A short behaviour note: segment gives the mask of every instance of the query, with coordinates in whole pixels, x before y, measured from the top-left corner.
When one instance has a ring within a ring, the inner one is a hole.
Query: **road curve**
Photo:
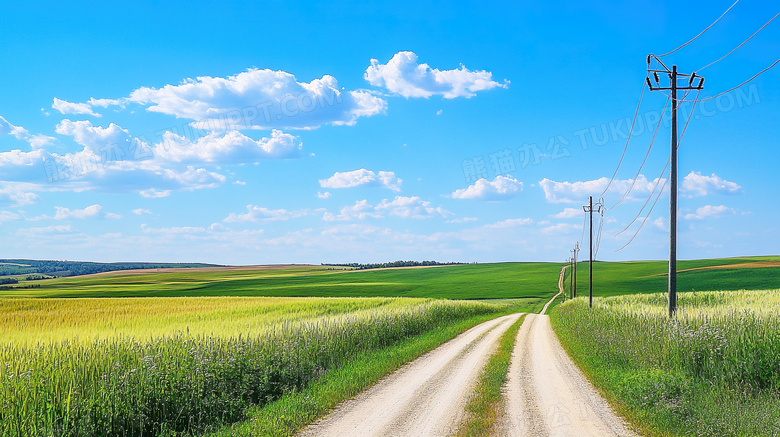
[[[528,315],[517,335],[505,389],[506,411],[498,434],[502,436],[634,436],[621,418],[614,413],[608,403],[604,400],[563,350],[550,325],[549,315]]]
[[[392,436],[445,436],[451,434],[460,422],[469,395],[480,371],[497,345],[498,338],[521,314],[516,314],[497,318],[481,324],[408,364],[353,399],[340,404],[331,414],[311,424],[301,432],[298,436],[330,436],[347,437]]]

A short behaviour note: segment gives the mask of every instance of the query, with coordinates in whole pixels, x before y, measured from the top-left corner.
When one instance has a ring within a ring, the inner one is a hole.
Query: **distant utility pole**
[[[570,298],[574,299],[573,298],[573,288],[574,262],[574,258],[569,258],[570,266]]]
[[[647,56],[648,72],[646,83],[651,91],[662,90],[671,90],[671,145],[670,196],[670,251],[668,269],[668,309],[669,317],[675,317],[677,302],[677,272],[676,268],[677,254],[677,212],[678,180],[677,150],[678,146],[677,123],[677,110],[679,105],[677,95],[678,90],[699,90],[703,89],[704,78],[693,73],[689,75],[676,72],[678,67],[674,64],[671,71],[657,58],[651,54]],[[659,73],[666,73],[669,78],[670,87],[660,87]],[[651,58],[655,58],[664,69],[654,70],[650,69]],[[688,78],[687,86],[679,87],[677,83],[679,77]],[[653,87],[649,77],[651,72],[653,76],[657,87]],[[698,77],[699,81],[697,85],[693,86],[694,79]]]
[[[590,235],[589,239],[590,249],[589,274],[589,307],[592,308],[593,294],[593,287],[592,285],[593,273],[593,217],[594,207],[592,199],[592,196],[589,196],[589,204],[584,206],[583,205],[584,212],[589,213],[590,219]],[[596,206],[595,212],[601,212],[602,205],[599,202]]]
[[[577,259],[579,250],[580,250],[579,246],[579,242],[575,242],[574,254],[573,259],[574,257],[574,276],[573,280],[574,284],[573,286],[574,290],[574,295],[576,298],[577,284],[577,277],[578,263]]]

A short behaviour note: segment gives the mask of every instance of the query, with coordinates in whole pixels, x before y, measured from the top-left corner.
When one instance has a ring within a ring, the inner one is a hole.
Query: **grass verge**
[[[550,315],[553,328],[566,351],[613,406],[649,436],[688,436],[692,435],[739,436],[780,435],[780,291],[766,291],[680,293],[677,319],[666,317],[665,295],[624,296],[595,300],[593,310],[588,310],[586,301],[579,299],[557,306]]]
[[[525,318],[524,314],[500,337],[498,349],[492,355],[481,373],[465,409],[466,415],[456,431],[455,437],[481,437],[494,434],[495,428],[504,408],[502,400],[502,388],[506,382],[512,352],[517,334]]]
[[[428,352],[473,326],[501,315],[502,314],[482,315],[437,328],[418,336],[404,340],[385,349],[365,354],[339,368],[334,369],[326,373],[318,380],[302,390],[287,394],[278,400],[265,406],[251,409],[248,413],[250,419],[208,435],[212,437],[263,436],[291,436],[318,418],[324,416],[341,402],[351,398],[374,384],[382,377],[395,371],[408,362]]]

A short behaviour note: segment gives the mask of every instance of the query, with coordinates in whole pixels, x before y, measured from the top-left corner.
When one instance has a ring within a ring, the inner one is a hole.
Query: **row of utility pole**
[[[584,211],[590,215],[589,251],[589,307],[592,307],[593,295],[593,267],[593,212],[601,213],[604,205],[600,202],[594,205],[592,196],[590,196],[588,205],[583,206]],[[580,249],[579,242],[576,242],[574,248],[570,250],[573,255],[568,261],[571,262],[571,271],[570,282],[571,298],[575,298],[577,294],[576,290],[577,284],[577,256]]]
[[[668,271],[668,303],[667,307],[669,317],[675,317],[677,305],[677,208],[678,186],[678,172],[677,151],[678,147],[677,114],[681,101],[678,97],[678,90],[699,90],[703,88],[704,78],[694,73],[688,74],[678,73],[676,64],[670,69],[657,57],[653,55],[648,55],[646,84],[651,91],[670,91],[671,109],[671,151],[670,162],[671,166],[669,179],[670,183],[670,237]],[[590,214],[589,253],[589,307],[592,308],[593,296],[593,212],[601,213],[605,205],[601,202],[594,205],[592,196],[590,196],[588,204],[583,207],[584,212]],[[578,244],[570,251],[575,255],[570,259],[572,263],[571,284],[571,298],[576,297],[576,277]],[[668,77],[669,81],[669,87],[661,87],[659,73]],[[662,68],[656,69],[651,69],[650,64],[654,58]],[[687,79],[687,84],[679,86],[678,79]],[[654,87],[650,78],[651,74],[655,83]]]

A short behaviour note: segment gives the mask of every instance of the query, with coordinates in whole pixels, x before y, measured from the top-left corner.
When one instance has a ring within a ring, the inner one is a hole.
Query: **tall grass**
[[[553,325],[562,343],[589,375],[621,408],[650,433],[677,435],[780,435],[780,290],[756,291],[683,293],[679,295],[679,309],[676,319],[666,317],[666,298],[664,294],[621,296],[595,300],[593,309],[589,311],[585,300],[579,299],[560,305],[553,313]]]
[[[459,320],[496,311],[496,305],[443,301],[390,299],[375,308],[354,308],[355,299],[341,300],[348,310],[338,314],[334,307],[331,315],[281,322],[257,331],[225,336],[181,332],[175,335],[143,338],[121,335],[89,341],[38,342],[31,345],[10,342],[0,346],[0,436],[50,435],[81,436],[98,435],[192,435],[218,429],[222,425],[243,419],[248,407],[272,402],[287,393],[298,391],[330,369],[341,366],[363,353],[382,349],[410,337]],[[321,305],[320,299],[311,299],[311,305]]]

